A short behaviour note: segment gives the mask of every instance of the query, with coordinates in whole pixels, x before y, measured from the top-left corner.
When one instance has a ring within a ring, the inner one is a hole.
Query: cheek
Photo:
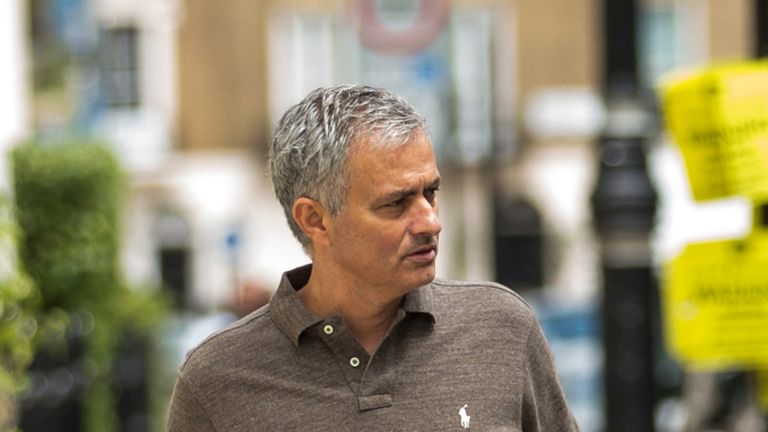
[[[354,258],[367,261],[384,260],[403,252],[403,248],[409,246],[404,244],[408,226],[404,220],[385,220],[371,216],[339,218],[334,225],[336,229],[332,239],[338,252],[349,258]]]
[[[379,242],[388,253],[394,253],[403,252],[400,250],[408,245],[404,245],[407,231],[403,226],[393,225],[382,228],[378,234]]]
[[[382,261],[394,256],[398,255],[402,246],[403,236],[403,231],[389,224],[369,224],[364,229],[354,228],[355,238],[351,238],[349,242],[354,242],[353,253],[358,253],[362,259],[363,255],[371,258],[369,259]]]

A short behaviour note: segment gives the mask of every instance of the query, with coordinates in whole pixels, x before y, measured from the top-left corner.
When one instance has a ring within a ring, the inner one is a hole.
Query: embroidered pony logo
[[[461,426],[467,430],[470,426],[470,418],[471,418],[467,413],[466,409],[467,405],[466,404],[459,410],[459,414],[461,421]]]

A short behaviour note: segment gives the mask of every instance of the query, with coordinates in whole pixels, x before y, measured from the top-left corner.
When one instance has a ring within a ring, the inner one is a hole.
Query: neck
[[[331,282],[325,278],[319,268],[314,268],[307,285],[298,292],[299,297],[307,309],[319,318],[325,318],[336,315],[341,317],[352,334],[369,354],[374,354],[387,332],[402,301],[402,296],[392,299],[381,298],[378,294],[382,291],[357,285],[340,283],[335,277]]]

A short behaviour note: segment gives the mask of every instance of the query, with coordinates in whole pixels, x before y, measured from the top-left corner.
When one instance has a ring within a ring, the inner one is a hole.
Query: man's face
[[[329,228],[332,258],[341,277],[348,278],[360,288],[374,288],[379,292],[399,296],[416,287],[429,283],[434,279],[438,237],[441,227],[438,215],[437,193],[440,178],[431,144],[426,136],[417,133],[404,145],[388,149],[377,149],[364,142],[358,142],[352,147],[348,162],[349,188],[345,205],[341,213],[332,219]]]

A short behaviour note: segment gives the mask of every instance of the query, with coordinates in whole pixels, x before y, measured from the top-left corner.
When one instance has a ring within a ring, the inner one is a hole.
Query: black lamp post
[[[602,327],[604,351],[604,385],[606,432],[645,432],[654,430],[655,389],[653,367],[653,311],[656,285],[651,268],[650,234],[654,226],[657,196],[647,172],[645,149],[652,118],[641,101],[637,65],[636,32],[636,4],[634,0],[603,0],[603,86],[607,118],[605,130],[599,139],[599,174],[592,198],[594,222],[601,248],[602,282]]]
[[[753,0],[754,13],[755,47],[755,55],[757,58],[764,57],[768,57],[768,0]]]

